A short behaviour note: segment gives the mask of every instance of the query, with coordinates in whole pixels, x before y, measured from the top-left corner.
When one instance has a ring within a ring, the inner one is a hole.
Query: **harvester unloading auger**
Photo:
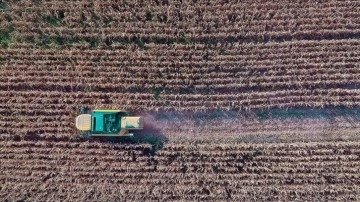
[[[143,118],[136,116],[127,116],[130,114],[126,111],[120,110],[94,110],[89,112],[83,112],[83,114],[77,116],[75,122],[77,129],[81,131],[83,135],[90,136],[134,136],[130,131],[135,130],[139,130],[143,129]]]

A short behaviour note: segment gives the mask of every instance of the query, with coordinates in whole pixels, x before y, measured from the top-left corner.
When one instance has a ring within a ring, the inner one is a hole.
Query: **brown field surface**
[[[306,200],[327,201],[331,200],[354,201],[360,200],[359,193],[360,142],[302,143],[240,144],[168,144],[154,156],[148,156],[149,146],[145,145],[121,145],[77,142],[23,141],[18,142],[10,141],[1,141],[1,197],[6,200],[61,200],[73,201],[104,200],[108,201],[129,200],[238,200],[279,200],[283,201]]]
[[[174,201],[360,201],[359,164],[360,152],[360,2],[331,0],[297,1],[166,0],[134,1],[87,0],[67,1],[24,0],[26,1],[0,1],[0,201],[140,201],[149,200]],[[123,109],[145,117],[145,128],[130,139],[104,138],[80,138],[74,126],[74,119],[82,107],[106,109]]]

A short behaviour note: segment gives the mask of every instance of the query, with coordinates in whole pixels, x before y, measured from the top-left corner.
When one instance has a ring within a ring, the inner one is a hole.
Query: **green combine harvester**
[[[129,132],[132,130],[139,130],[143,129],[143,117],[129,116],[128,112],[121,110],[94,110],[89,112],[83,112],[83,114],[77,116],[75,121],[77,129],[81,131],[82,135],[91,136],[133,136],[133,133]]]

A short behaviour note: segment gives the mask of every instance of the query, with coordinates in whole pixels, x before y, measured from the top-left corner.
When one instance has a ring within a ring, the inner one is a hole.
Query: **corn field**
[[[149,200],[182,201],[202,200],[227,201],[359,201],[359,186],[360,70],[360,1],[320,0],[309,1],[219,0],[148,0],[119,1],[101,0],[52,1],[38,0],[10,1],[0,1],[0,200],[5,201],[117,201],[125,199],[139,201]],[[81,139],[73,124],[82,107],[94,109],[123,109],[145,117],[146,127],[138,142],[122,142],[104,139]]]
[[[359,201],[359,142],[303,143],[240,144],[168,144],[153,157],[147,155],[148,145],[120,145],[92,143],[66,142],[49,142],[9,141],[1,143],[1,178],[2,186],[1,197],[6,200],[11,200],[25,198],[29,200],[50,199],[69,200],[121,200],[125,197],[129,200],[277,200],[283,201],[304,200],[336,200]]]

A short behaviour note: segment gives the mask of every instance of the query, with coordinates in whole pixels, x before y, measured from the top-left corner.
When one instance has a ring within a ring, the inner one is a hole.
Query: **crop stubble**
[[[317,107],[338,106],[359,107],[360,48],[359,35],[360,4],[355,1],[296,1],[279,3],[272,1],[249,1],[224,3],[220,1],[175,2],[171,1],[131,2],[91,1],[7,2],[2,4],[0,15],[1,37],[11,34],[10,42],[1,39],[0,44],[8,43],[0,52],[0,131],[1,157],[0,197],[11,200],[24,199],[37,200],[44,197],[62,200],[112,200],[127,197],[134,200],[153,199],[187,200],[191,199],[218,200],[303,200],[316,198],[320,200],[358,200],[359,188],[358,141],[348,142],[237,145],[231,142],[224,145],[204,144],[189,144],[184,138],[199,142],[213,141],[282,142],[358,139],[358,120],[340,118],[327,122],[322,119],[260,121],[249,116],[239,116],[235,119],[196,120],[181,116],[171,116],[157,121],[150,112],[147,117],[171,142],[152,156],[151,145],[122,145],[99,142],[84,142],[74,138],[73,120],[81,106],[96,108],[120,108],[132,111],[179,111],[185,114],[210,111],[257,110],[278,108]]]

